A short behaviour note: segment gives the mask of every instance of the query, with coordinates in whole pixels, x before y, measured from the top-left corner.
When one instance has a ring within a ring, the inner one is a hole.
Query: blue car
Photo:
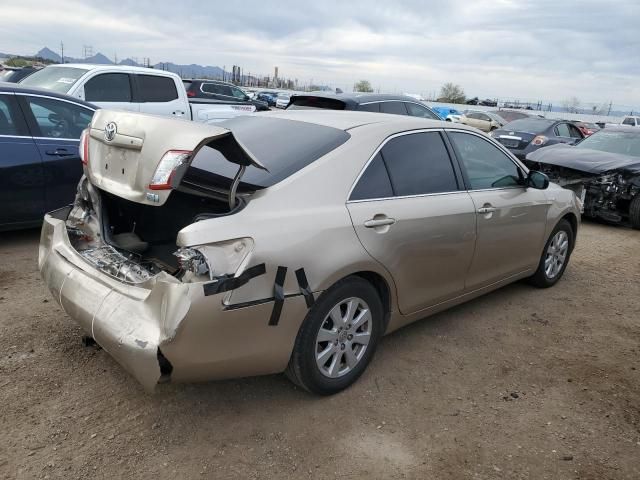
[[[457,121],[461,117],[462,113],[455,109],[450,107],[432,106],[431,109],[436,112],[444,119],[447,121]]]
[[[82,173],[82,166],[78,150],[79,140],[82,130],[87,127],[97,107],[84,101],[50,91],[22,87],[8,83],[0,83],[0,231],[32,227],[40,224],[45,212],[64,206],[73,202],[77,185]]]

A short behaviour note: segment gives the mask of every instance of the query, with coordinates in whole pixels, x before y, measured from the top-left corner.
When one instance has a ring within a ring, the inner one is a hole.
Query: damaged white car
[[[411,117],[358,112],[296,111],[232,119],[215,126],[132,113],[99,110],[81,139],[84,172],[74,204],[46,215],[41,236],[39,268],[50,291],[69,316],[149,390],[164,381],[195,381],[283,372],[305,389],[321,394],[335,393],[353,383],[366,368],[382,334],[525,277],[540,287],[552,286],[561,278],[574,246],[579,222],[579,205],[573,193],[550,184],[543,174],[531,172],[500,145],[469,127]]]

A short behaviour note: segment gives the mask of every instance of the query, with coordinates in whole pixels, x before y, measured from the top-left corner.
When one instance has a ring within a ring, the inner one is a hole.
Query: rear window
[[[81,76],[85,74],[88,70],[83,68],[49,66],[33,73],[24,79],[19,83],[26,86],[42,88],[60,93],[64,93],[68,92]]]
[[[530,118],[524,118],[522,119],[518,119],[506,124],[503,128],[505,130],[519,131],[532,133],[536,133],[545,130],[551,126],[554,122],[553,120]]]
[[[530,117],[528,114],[520,112],[506,111],[500,111],[496,114],[500,117],[506,122],[509,122]]]
[[[216,125],[232,130],[236,139],[261,162],[269,171],[265,171],[252,166],[247,167],[240,186],[264,188],[276,184],[320,158],[346,142],[351,137],[348,133],[339,129],[303,122],[275,118],[246,116],[234,118]],[[238,166],[228,161],[217,150],[204,146],[195,157],[183,181],[196,177],[215,182],[215,177],[224,179],[227,185],[237,172]]]
[[[331,98],[318,97],[314,96],[294,96],[290,104],[287,109],[294,110],[317,109],[345,110],[345,104],[343,101]]]
[[[166,102],[174,100],[178,98],[178,93],[173,79],[169,77],[150,75],[137,75],[137,77],[139,96],[138,101],[143,102]]]
[[[584,149],[591,149],[606,152],[626,155],[640,157],[640,133],[611,130],[604,129],[586,138],[578,144],[575,148]]]

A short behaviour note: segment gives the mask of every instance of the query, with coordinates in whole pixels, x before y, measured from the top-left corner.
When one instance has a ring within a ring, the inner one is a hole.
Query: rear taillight
[[[182,165],[187,163],[191,157],[192,151],[178,150],[170,150],[163,155],[157,167],[151,182],[149,185],[149,189],[154,190],[166,190],[171,188],[171,182],[176,170]]]
[[[89,133],[89,129],[83,130],[80,138],[79,151],[81,161],[83,165],[88,165],[89,159],[89,141],[90,137]]]
[[[538,135],[533,139],[531,143],[534,145],[539,146],[543,145],[547,142],[548,138],[547,137],[542,135]]]
[[[190,91],[187,91],[187,96],[190,97],[195,97],[196,95],[196,93],[192,91],[188,90]]]

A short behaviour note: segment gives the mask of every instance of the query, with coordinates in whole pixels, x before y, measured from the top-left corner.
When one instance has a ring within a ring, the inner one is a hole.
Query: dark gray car
[[[436,120],[443,120],[438,114],[422,103],[409,96],[397,95],[362,93],[345,93],[341,94],[321,93],[311,93],[291,96],[287,110],[315,109],[350,110],[406,115]]]
[[[570,122],[565,120],[558,120],[539,118],[523,118],[508,123],[501,128],[492,132],[491,136],[506,147],[517,157],[522,160],[526,159],[526,155],[542,147],[561,143],[563,144],[574,145],[585,137],[580,130]]]

